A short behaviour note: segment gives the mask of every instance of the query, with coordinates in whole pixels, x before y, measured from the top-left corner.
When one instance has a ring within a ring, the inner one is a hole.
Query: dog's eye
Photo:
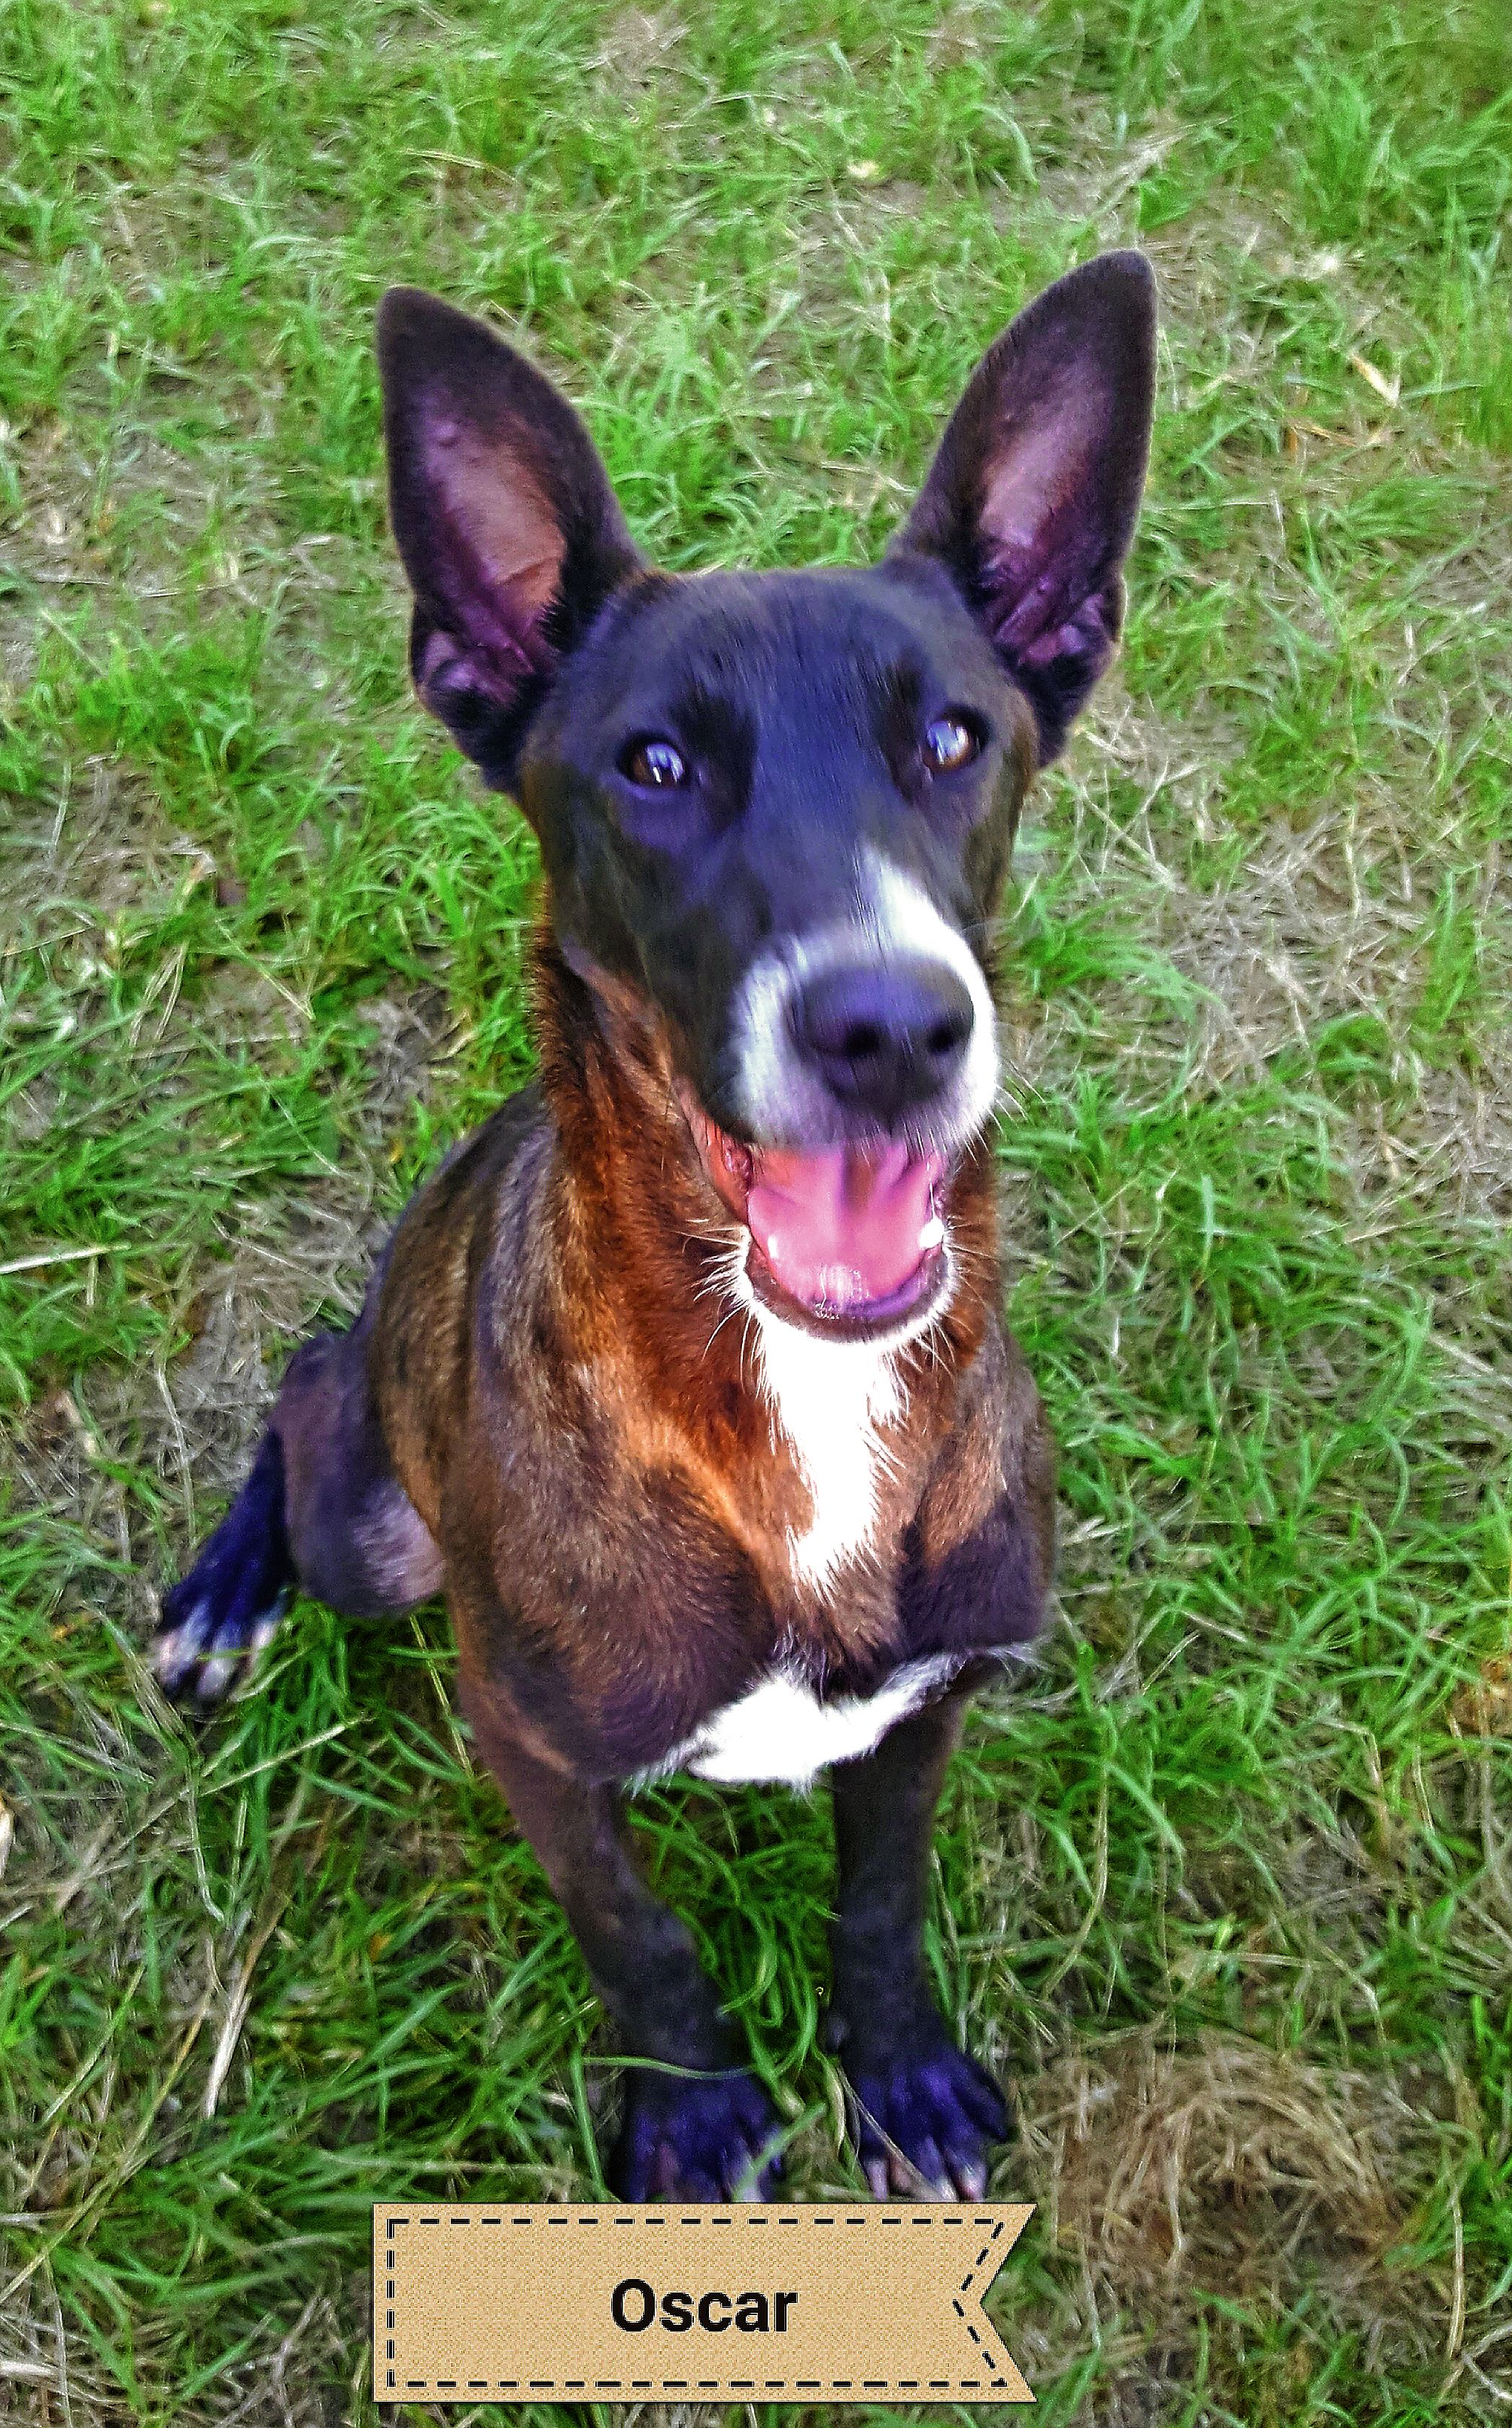
[[[978,730],[962,717],[949,714],[931,721],[925,730],[922,745],[922,755],[926,768],[931,774],[950,774],[968,764],[980,754],[982,744]]]
[[[687,763],[676,746],[663,736],[640,736],[628,743],[617,761],[620,771],[629,781],[641,788],[661,790],[683,788],[691,781]]]

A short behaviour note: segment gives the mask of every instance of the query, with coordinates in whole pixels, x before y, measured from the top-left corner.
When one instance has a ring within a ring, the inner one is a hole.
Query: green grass
[[[152,1594],[227,1494],[280,1362],[304,1327],[352,1310],[371,1242],[439,1148],[529,1070],[519,970],[533,850],[413,707],[381,490],[370,317],[384,286],[410,278],[504,318],[583,403],[642,538],[674,566],[841,559],[881,544],[978,351],[1030,290],[1104,241],[1142,242],[1165,298],[1159,424],[1124,664],[1032,812],[1009,930],[1018,1107],[1002,1124],[1016,1323],[1063,1445],[1063,1617],[1021,1693],[979,1713],[951,1781],[932,1953],[945,1999],[1016,2082],[1026,2129],[995,2189],[1042,2204],[997,2301],[1045,2423],[1381,2423],[1503,2417],[1512,2391],[1512,1591],[1507,1508],[1512,760],[1512,34],[1498,0],[1105,0],[1097,7],[756,0],[614,15],[567,0],[143,0],[140,7],[14,0],[0,21],[0,750],[5,1210],[0,1259],[0,1739],[16,1840],[0,1898],[0,2418],[52,2423],[370,2420],[363,2277],[374,2198],[586,2193],[611,2055],[565,1926],[452,1718],[446,1623],[347,1630],[302,1606],[255,1692],[198,1739],[143,1682]],[[816,2023],[828,1873],[825,1804],[679,1785],[644,1799],[652,1858],[716,1961],[789,2118],[799,2193],[846,2184]]]

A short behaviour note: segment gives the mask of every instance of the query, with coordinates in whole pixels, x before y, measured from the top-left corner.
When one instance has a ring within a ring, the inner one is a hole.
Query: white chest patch
[[[821,1704],[806,1682],[781,1670],[771,1672],[737,1701],[713,1716],[695,1740],[669,1757],[668,1765],[720,1782],[778,1781],[806,1787],[820,1770],[869,1752],[892,1726],[918,1707],[962,1665],[961,1656],[945,1653],[922,1658],[899,1667],[872,1696],[836,1698]]]
[[[887,1343],[826,1341],[782,1321],[751,1298],[750,1308],[756,1321],[760,1385],[788,1442],[811,1496],[813,1513],[807,1529],[789,1537],[794,1569],[799,1580],[823,1592],[843,1567],[867,1547],[877,1517],[877,1472],[887,1457],[877,1430],[903,1413],[904,1392],[896,1372],[897,1339]]]

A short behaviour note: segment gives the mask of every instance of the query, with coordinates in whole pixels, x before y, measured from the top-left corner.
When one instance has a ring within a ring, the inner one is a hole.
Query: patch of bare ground
[[[1195,1033],[1166,1020],[1134,1019],[1135,992],[1127,997],[1132,1074],[1155,1083],[1180,1063],[1192,1089],[1214,1091],[1257,1075],[1285,1045],[1305,1044],[1331,1020],[1363,1012],[1377,1014],[1411,1058],[1406,1027],[1424,978],[1419,952],[1436,874],[1414,803],[1382,786],[1324,810],[1299,831],[1279,818],[1258,834],[1233,875],[1198,887],[1182,871],[1187,853],[1172,828],[1174,813],[1206,843],[1221,835],[1223,768],[1189,731],[1166,731],[1127,705],[1123,718],[1088,736],[1073,788],[1074,824],[1068,855],[1077,862],[1077,894],[1105,900],[1138,886],[1144,901],[1140,942],[1189,980],[1197,996]],[[1454,1148],[1449,1164],[1457,1211],[1498,1220],[1507,1211],[1507,1163],[1496,1144],[1504,1138],[1504,1066],[1497,1038],[1477,1042],[1486,1058],[1482,1085],[1413,1065],[1412,1080],[1438,1099],[1423,1106],[1423,1143]],[[1504,880],[1493,848],[1474,874],[1466,903],[1493,929]],[[1111,805],[1097,760],[1140,784],[1143,796],[1134,815]],[[1461,1142],[1445,1139],[1443,1091],[1469,1133]],[[1042,1044],[1047,1062],[1057,1058],[1059,1021],[1051,1017]]]
[[[90,1569],[90,1607],[128,1616],[139,1632],[153,1622],[162,1563],[156,1534],[115,1478],[123,1465],[156,1475],[163,1490],[167,1531],[182,1558],[238,1485],[284,1367],[303,1335],[320,1321],[341,1324],[355,1319],[368,1269],[387,1227],[388,1210],[377,1211],[375,1172],[358,1151],[282,1206],[251,1211],[238,1237],[199,1263],[181,1287],[173,1329],[189,1333],[189,1345],[177,1354],[136,1369],[107,1361],[85,1370],[72,1389],[51,1389],[11,1426],[0,1454],[20,1508],[67,1507],[76,1541],[118,1553],[125,1572],[107,1582]]]
[[[131,1432],[135,1455],[170,1482],[183,1510],[183,1543],[192,1542],[205,1517],[199,1497],[216,1502],[237,1486],[281,1372],[301,1337],[319,1321],[341,1327],[356,1318],[370,1268],[394,1214],[383,1149],[399,1117],[425,1097],[450,1045],[446,1007],[436,990],[379,997],[364,1008],[374,1035],[356,1130],[338,1159],[282,1204],[246,1209],[236,1238],[226,1239],[224,1255],[203,1262],[188,1283],[182,1319],[191,1344],[149,1379],[105,1370],[91,1394],[91,1409],[107,1434]],[[249,989],[242,1003],[249,1028],[257,1019],[258,994]]]
[[[176,636],[186,622],[222,609],[260,610],[283,594],[309,606],[374,571],[371,550],[340,533],[289,534],[281,509],[277,479],[248,468],[273,457],[286,382],[273,349],[252,378],[214,363],[182,362],[103,335],[98,360],[74,375],[69,418],[48,411],[13,425],[0,419],[0,472],[9,472],[13,504],[3,523],[4,580],[0,582],[0,706],[32,681],[46,634],[57,622],[93,607],[102,630]],[[148,196],[116,194],[105,254],[123,320],[177,273],[186,247],[194,245],[204,205],[204,180],[191,166],[167,190]],[[187,404],[192,434],[177,441],[163,430]],[[207,397],[214,397],[215,439],[208,443],[197,425]],[[397,570],[386,561],[380,569],[398,596]],[[228,536],[216,548],[205,537],[220,524]],[[123,402],[117,383],[135,386]]]
[[[9,805],[0,839],[0,861],[5,877],[7,948],[15,953],[34,943],[47,950],[90,933],[103,938],[125,913],[163,916],[197,883],[216,875],[208,856],[169,820],[150,784],[102,757],[69,772],[46,804]],[[77,985],[80,970],[76,961],[67,965],[67,979]],[[85,981],[93,970],[86,961]]]
[[[316,1321],[349,1322],[359,1309],[367,1274],[394,1213],[390,1163],[396,1132],[455,1048],[447,1002],[438,988],[418,985],[372,998],[361,1010],[369,1041],[363,1084],[347,1112],[341,1152],[285,1197],[238,1201],[234,1225],[182,1275],[168,1311],[170,1334],[189,1338],[178,1353],[131,1367],[107,1358],[44,1390],[0,1433],[0,1476],[19,1511],[67,1511],[81,1559],[90,1545],[118,1558],[124,1572],[108,1579],[89,1567],[90,1604],[150,1624],[161,1558],[158,1540],[117,1478],[127,1466],[159,1479],[171,1538],[184,1553],[238,1483],[288,1355]],[[7,903],[11,949],[40,948],[70,1026],[100,1009],[106,967],[124,926],[165,918],[194,888],[236,889],[206,850],[175,828],[148,783],[113,764],[96,762],[55,811],[20,820],[7,838]],[[211,963],[193,1005],[180,1000],[183,955],[165,961],[165,982],[137,1021],[132,1041],[144,1090],[188,1086],[207,1022],[223,1054],[279,1069],[308,1035],[309,1004],[279,975],[240,958]],[[44,1074],[8,1107],[15,1137],[43,1141],[56,1108],[56,1085]]]
[[[670,8],[647,8],[632,6],[619,8],[607,18],[593,68],[614,93],[633,103],[642,99],[679,65],[680,54],[686,40],[686,28],[679,13]]]
[[[1135,244],[1155,270],[1163,321],[1185,351],[1214,346],[1226,356],[1224,383],[1272,386],[1278,342],[1288,324],[1282,306],[1290,288],[1327,292],[1355,338],[1370,335],[1393,342],[1406,339],[1412,325],[1391,298],[1366,285],[1347,246],[1327,245],[1298,253],[1294,227],[1260,191],[1218,189],[1178,219],[1152,230],[1139,227],[1138,194],[1142,181],[1168,165],[1179,168],[1196,132],[1169,113],[1149,113],[1135,133],[1121,129],[1101,102],[1091,101],[1053,121],[1035,111],[1023,122],[1037,155],[1033,195],[998,194],[990,205],[997,224],[1022,232],[1028,216],[1051,228],[1093,229],[1100,245]]]
[[[947,0],[947,5],[941,9],[928,38],[927,54],[932,66],[942,71],[983,56],[1001,37],[1001,13],[994,0]]]
[[[141,429],[119,434],[99,454],[84,447],[58,416],[49,416],[24,431],[0,430],[0,443],[13,450],[19,503],[4,528],[7,582],[0,590],[0,697],[22,694],[35,675],[44,637],[55,623],[87,606],[146,629],[178,615],[186,599],[200,608],[223,600],[255,604],[238,559],[227,554],[189,579],[165,566],[161,541],[165,532],[176,549],[194,545],[212,504],[203,467]],[[133,536],[121,542],[118,525],[142,499],[150,499],[156,543],[142,548]],[[238,527],[246,534],[256,527],[250,501],[238,501]],[[270,552],[273,545],[271,527],[264,517],[259,536]]]

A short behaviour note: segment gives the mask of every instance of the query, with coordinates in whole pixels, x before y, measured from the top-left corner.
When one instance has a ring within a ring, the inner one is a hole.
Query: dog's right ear
[[[945,431],[923,490],[889,556],[925,555],[943,564],[988,633],[1006,670],[1029,699],[1038,730],[1041,765],[1057,756],[1072,721],[1112,655],[1124,614],[1123,564],[1133,533],[1144,478],[1154,399],[1156,327],[1154,281],[1142,255],[1115,251],[1090,260],[1045,289],[999,336],[979,363]]]
[[[596,450],[577,414],[548,380],[480,322],[421,290],[400,287],[385,295],[377,318],[392,529],[415,595],[410,663],[419,694],[495,786],[509,788],[523,731],[559,658],[582,636],[614,588],[642,564]]]

